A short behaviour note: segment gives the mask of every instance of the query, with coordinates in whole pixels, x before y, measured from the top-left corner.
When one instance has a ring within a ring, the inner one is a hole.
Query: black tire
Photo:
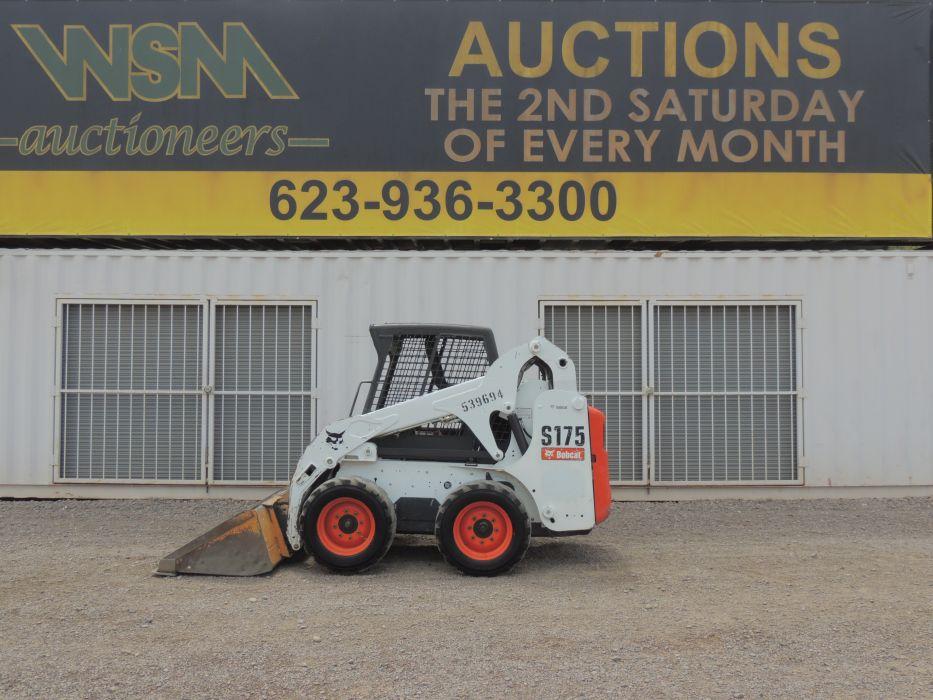
[[[435,522],[435,533],[439,549],[446,561],[465,574],[473,576],[495,576],[506,572],[522,559],[530,544],[531,530],[530,520],[524,507],[512,489],[493,481],[481,481],[464,485],[452,492],[440,507]],[[489,551],[476,553],[488,558],[476,558],[457,542],[458,537],[455,529],[460,533],[460,541],[467,547],[488,547]],[[496,529],[499,524],[509,528],[510,537],[498,543],[495,539],[501,531]],[[485,528],[482,535],[472,528],[479,525]],[[457,528],[458,515],[464,513],[460,528]],[[491,504],[487,519],[483,504]],[[500,523],[499,518],[503,515],[508,518],[508,523]]]
[[[391,546],[396,531],[396,515],[394,506],[384,491],[374,483],[357,477],[338,477],[324,482],[311,493],[304,503],[300,517],[304,547],[317,563],[336,573],[349,574],[362,572],[379,562]]]

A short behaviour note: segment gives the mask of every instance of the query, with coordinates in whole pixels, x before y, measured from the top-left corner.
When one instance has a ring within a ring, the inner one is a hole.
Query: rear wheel
[[[446,560],[465,574],[477,576],[493,576],[508,571],[523,557],[529,545],[531,528],[527,512],[513,491],[504,485],[491,481],[483,481],[464,485],[450,494],[438,512],[435,529],[438,546]]]
[[[319,564],[339,573],[358,573],[376,564],[387,552],[394,537],[396,524],[395,509],[385,492],[372,482],[354,477],[330,479],[314,490],[305,502],[301,518],[305,548]]]

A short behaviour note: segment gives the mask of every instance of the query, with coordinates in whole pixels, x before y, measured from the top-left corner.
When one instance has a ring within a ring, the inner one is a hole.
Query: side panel
[[[575,392],[556,390],[539,394],[534,406],[533,427],[528,450],[518,462],[507,467],[508,473],[514,475],[531,493],[537,505],[543,523],[548,529],[558,532],[589,530],[595,525],[589,427],[586,398]]]
[[[589,407],[588,412],[591,445],[592,461],[593,494],[596,523],[604,522],[608,517],[611,507],[612,496],[609,473],[608,458],[605,448],[605,431],[606,419],[604,414],[596,408]]]
[[[348,460],[341,463],[340,476],[352,475],[373,481],[386,491],[391,500],[397,504],[402,499],[422,499],[442,504],[449,494],[464,484],[477,481],[492,480],[510,483],[534,523],[540,520],[534,498],[521,482],[511,475],[496,468],[479,468],[448,463],[389,460],[367,463]],[[413,511],[418,509],[411,503]],[[423,519],[419,516],[410,519]]]

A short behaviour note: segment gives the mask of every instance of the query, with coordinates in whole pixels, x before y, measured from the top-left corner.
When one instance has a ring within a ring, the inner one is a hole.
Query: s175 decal
[[[541,429],[542,433],[541,438],[541,442],[543,446],[558,445],[570,445],[583,446],[585,443],[585,432],[583,426],[553,425],[555,426],[544,425]]]

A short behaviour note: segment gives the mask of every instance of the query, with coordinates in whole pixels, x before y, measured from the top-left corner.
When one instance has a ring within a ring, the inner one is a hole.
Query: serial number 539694
[[[503,397],[503,393],[501,389],[493,391],[487,392],[465,400],[461,404],[461,408],[464,413],[474,409],[494,402],[498,399]]]

